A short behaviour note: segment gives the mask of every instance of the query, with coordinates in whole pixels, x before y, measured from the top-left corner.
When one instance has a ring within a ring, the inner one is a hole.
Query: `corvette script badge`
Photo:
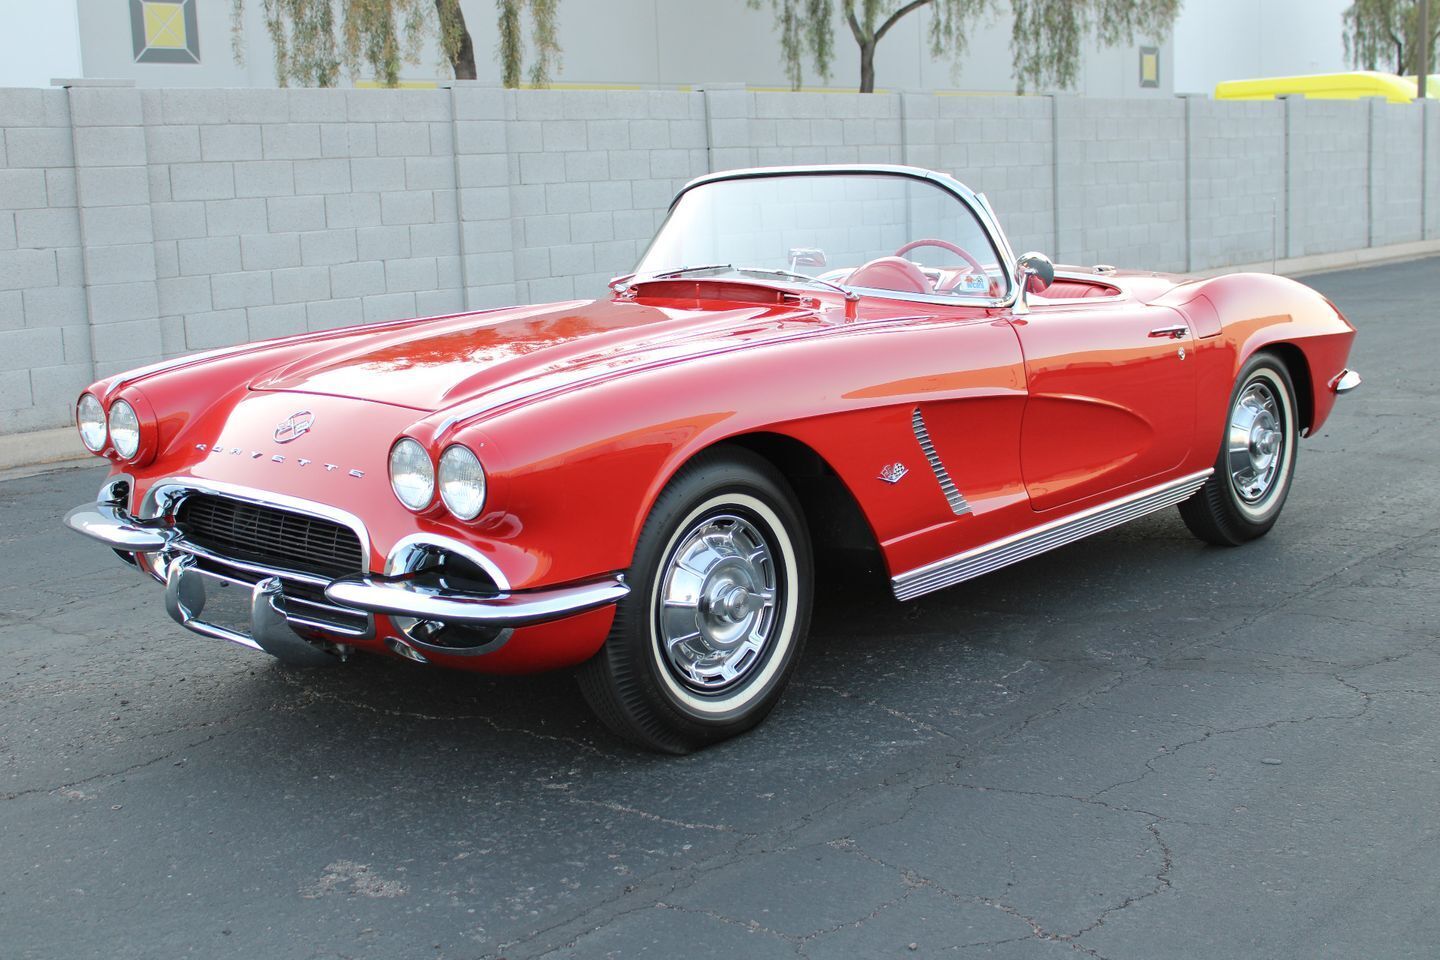
[[[280,422],[275,429],[273,435],[275,442],[283,444],[296,440],[311,430],[315,417],[310,411],[300,411]]]

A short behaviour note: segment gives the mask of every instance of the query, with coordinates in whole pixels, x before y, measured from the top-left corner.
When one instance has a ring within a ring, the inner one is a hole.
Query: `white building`
[[[128,78],[143,86],[274,86],[272,50],[262,17],[262,0],[248,0],[245,21],[245,63],[237,64],[231,50],[231,0],[7,0],[0,18],[0,86],[46,85],[53,77]],[[685,87],[709,83],[744,83],[755,88],[787,88],[771,12],[734,0],[561,0],[560,40],[564,52],[556,86]],[[1172,39],[1137,37],[1135,44],[1116,48],[1086,47],[1075,93],[1099,97],[1168,96],[1175,92],[1206,92],[1220,79],[1281,73],[1341,70],[1340,14],[1349,0],[1189,0]],[[901,20],[879,45],[876,83],[881,89],[1013,93],[1008,15],[985,18],[975,24],[960,65],[930,56],[926,39],[930,14],[923,9]],[[499,70],[490,54],[495,42],[495,9],[492,0],[462,0],[477,51],[480,79],[499,80]],[[808,72],[806,87],[854,88],[858,78],[858,51],[844,23],[836,17],[834,70],[828,82]],[[446,74],[433,47],[404,72],[407,79],[426,83]]]

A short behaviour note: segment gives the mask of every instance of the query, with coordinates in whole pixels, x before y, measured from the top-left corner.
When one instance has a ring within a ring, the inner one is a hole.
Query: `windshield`
[[[991,240],[968,205],[949,191],[932,182],[900,174],[825,174],[809,173],[715,181],[690,189],[677,203],[636,270],[639,277],[686,271],[694,275],[764,276],[752,271],[784,271],[802,276],[783,278],[786,282],[816,281],[870,289],[947,297],[1004,297],[1009,285]]]

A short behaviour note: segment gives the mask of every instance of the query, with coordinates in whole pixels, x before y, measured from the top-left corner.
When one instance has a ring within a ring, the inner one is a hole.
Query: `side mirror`
[[[823,268],[827,265],[827,258],[825,253],[822,249],[814,248],[791,248],[789,251],[790,269],[793,272],[797,266],[803,266]]]
[[[1027,252],[1018,259],[1015,271],[1016,281],[1019,287],[1013,311],[1018,314],[1029,313],[1028,295],[1041,293],[1053,283],[1055,273],[1053,264],[1049,258],[1039,252]]]

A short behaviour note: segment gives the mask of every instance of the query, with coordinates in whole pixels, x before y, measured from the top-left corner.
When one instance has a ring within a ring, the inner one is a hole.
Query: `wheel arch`
[[[771,430],[754,430],[726,436],[694,448],[675,458],[647,496],[636,522],[636,530],[644,524],[660,494],[683,467],[701,455],[732,448],[745,450],[767,462],[788,484],[795,495],[812,541],[818,547],[859,550],[881,555],[878,537],[846,482],[821,453],[809,444],[791,435]]]
[[[1285,368],[1295,389],[1297,413],[1302,435],[1308,435],[1314,421],[1315,407],[1314,380],[1308,359],[1302,349],[1295,344],[1284,341],[1277,341],[1258,346],[1242,359],[1240,366],[1242,369],[1257,353],[1266,352],[1274,354]]]

